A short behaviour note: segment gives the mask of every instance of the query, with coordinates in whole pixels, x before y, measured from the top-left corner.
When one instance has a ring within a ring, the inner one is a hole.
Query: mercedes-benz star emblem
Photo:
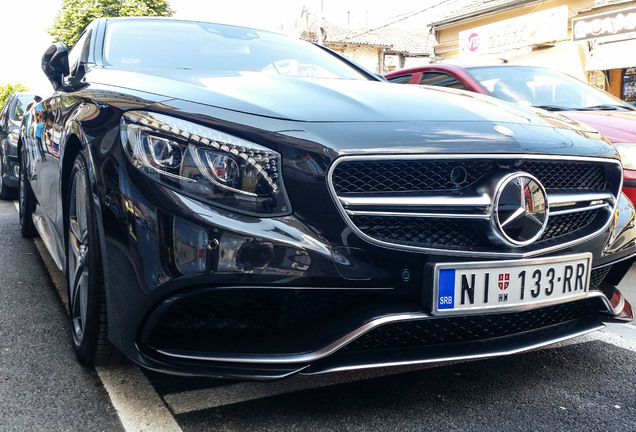
[[[497,233],[500,238],[510,245],[517,246],[525,246],[538,239],[543,233],[548,222],[547,207],[547,198],[545,190],[539,181],[532,175],[525,173],[516,173],[508,176],[500,181],[495,194],[494,205],[495,215],[494,219]]]

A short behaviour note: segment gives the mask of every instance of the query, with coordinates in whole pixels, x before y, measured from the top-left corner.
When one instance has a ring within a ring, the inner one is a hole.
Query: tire
[[[37,202],[29,181],[26,175],[26,165],[25,158],[21,155],[20,159],[19,182],[19,217],[22,237],[27,238],[36,236],[38,233],[33,221],[33,214],[34,214]]]
[[[79,154],[76,159],[70,177],[68,193],[66,231],[68,243],[66,256],[67,286],[73,345],[76,356],[81,363],[91,366],[97,366],[118,363],[122,356],[107,338],[107,313],[102,261],[94,204],[92,198],[86,161],[83,155]]]

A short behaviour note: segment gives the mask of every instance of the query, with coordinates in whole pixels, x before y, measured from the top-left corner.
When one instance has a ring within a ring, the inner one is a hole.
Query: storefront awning
[[[636,66],[636,39],[629,40],[600,44],[589,53],[585,68],[586,71],[617,69]]]

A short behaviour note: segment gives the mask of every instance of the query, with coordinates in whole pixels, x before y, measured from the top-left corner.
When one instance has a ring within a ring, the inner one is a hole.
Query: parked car
[[[90,23],[70,53],[63,44],[54,44],[44,53],[42,65],[56,92],[32,108],[20,140],[20,223],[23,236],[39,235],[67,279],[73,344],[79,360],[90,365],[116,361],[121,353],[149,369],[180,374],[265,379],[357,368],[486,357],[522,351],[599,329],[604,321],[632,320],[632,308],[616,287],[636,257],[635,207],[620,194],[622,175],[618,152],[597,132],[578,129],[545,112],[535,114],[494,99],[470,93],[389,84],[328,49],[265,31],[208,23],[152,18],[101,18]]]
[[[14,92],[6,100],[0,112],[0,199],[6,200],[17,198],[19,167],[17,153],[17,146],[21,122],[23,114],[28,103],[38,96],[28,92]]]
[[[581,122],[602,133],[620,152],[624,169],[624,192],[632,201],[636,203],[636,108],[608,93],[560,72],[547,68],[506,64],[483,66],[462,66],[447,64],[432,64],[390,72],[384,76],[391,82],[442,86],[471,91],[492,96],[529,107],[535,107],[558,112],[571,119]]]

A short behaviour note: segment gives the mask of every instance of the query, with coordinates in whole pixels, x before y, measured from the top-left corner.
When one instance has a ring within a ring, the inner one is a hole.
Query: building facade
[[[471,64],[502,62],[552,67],[598,86],[622,99],[633,103],[636,78],[634,71],[636,64],[636,1],[614,0],[522,0],[466,0],[462,5],[437,18],[431,26],[437,42],[434,48],[435,61]]]

